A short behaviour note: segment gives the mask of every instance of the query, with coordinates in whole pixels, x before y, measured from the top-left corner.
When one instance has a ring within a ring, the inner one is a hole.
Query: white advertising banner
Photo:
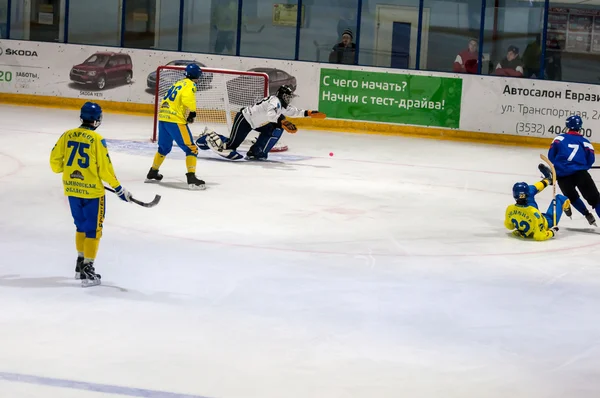
[[[446,113],[439,122],[432,124],[423,109],[411,110],[415,115],[419,111],[420,118],[398,117],[392,118],[380,117],[376,122],[428,126],[446,129],[508,135],[550,138],[565,131],[565,119],[572,114],[580,114],[584,121],[583,134],[594,142],[600,142],[600,86],[527,79],[401,70],[255,58],[145,50],[7,40],[0,40],[0,92],[22,94],[146,104],[154,103],[156,67],[167,64],[196,62],[202,67],[264,72],[269,75],[269,90],[272,94],[283,84],[294,86],[297,97],[293,105],[307,109],[318,109],[319,104],[327,100],[331,102],[331,85],[323,84],[322,74],[347,71],[349,76],[337,77],[339,87],[350,90],[343,95],[336,95],[335,104],[329,104],[338,114],[356,121],[374,121],[356,112],[358,93],[342,84],[350,82],[361,88],[369,84],[386,86],[385,82],[412,78],[411,91],[405,98],[425,98],[424,87],[447,102],[452,109],[445,111],[453,113],[450,122]],[[371,79],[360,82],[355,79]]]
[[[0,92],[115,101],[148,104],[154,103],[155,73],[158,66],[195,60],[200,66],[246,71],[255,70],[269,74],[269,92],[275,92],[279,86],[286,84],[295,87],[297,96],[295,106],[312,109],[316,106],[319,75],[318,64],[287,61],[202,54],[116,48],[6,40],[0,40]]]
[[[583,118],[583,134],[591,141],[600,143],[600,86],[572,83],[567,83],[516,78],[465,76],[463,80],[463,87],[460,129],[462,130],[513,135],[551,138],[566,131],[565,120],[568,116],[576,114]]]

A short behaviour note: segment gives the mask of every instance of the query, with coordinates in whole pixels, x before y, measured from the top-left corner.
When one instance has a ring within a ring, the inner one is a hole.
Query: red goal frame
[[[158,134],[158,110],[160,105],[159,92],[159,87],[161,71],[166,70],[177,70],[184,71],[187,66],[173,66],[166,65],[157,67],[156,74],[154,108],[154,120],[153,133],[151,141],[156,143]],[[224,74],[242,76],[256,76],[264,78],[264,88],[263,97],[268,97],[269,93],[269,77],[266,73],[249,71],[242,71],[226,69],[212,68],[201,67],[202,73]]]

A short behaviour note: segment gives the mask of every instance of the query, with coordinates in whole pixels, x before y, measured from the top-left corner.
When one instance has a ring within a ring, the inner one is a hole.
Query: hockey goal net
[[[203,132],[205,126],[224,136],[229,137],[235,115],[244,107],[253,105],[269,95],[269,79],[267,74],[258,72],[208,68],[202,68],[202,74],[197,84],[196,101],[197,115],[190,129],[195,140]],[[158,138],[158,115],[160,104],[166,94],[172,85],[185,77],[185,66],[161,66],[156,70],[154,122],[152,141],[156,142]],[[247,149],[259,133],[252,131],[242,145],[240,149]],[[280,140],[272,150],[273,152],[284,151],[289,148]]]

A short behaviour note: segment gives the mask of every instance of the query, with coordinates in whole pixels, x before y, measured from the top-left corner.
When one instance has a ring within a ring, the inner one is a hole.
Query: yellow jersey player
[[[514,183],[513,190],[513,196],[517,204],[508,205],[505,214],[505,227],[513,231],[513,235],[525,238],[532,238],[537,241],[542,241],[547,240],[555,236],[556,232],[559,230],[558,225],[563,212],[570,218],[572,213],[569,199],[565,196],[560,194],[556,195],[556,225],[554,225],[554,213],[553,204],[551,203],[546,213],[540,213],[538,206],[535,200],[535,195],[540,192],[552,183],[551,173],[548,167],[540,163],[540,169],[544,174],[546,178],[532,185],[522,182]]]
[[[205,182],[195,176],[198,150],[187,123],[193,123],[196,116],[196,84],[202,72],[198,64],[188,64],[185,70],[185,78],[180,80],[173,84],[163,98],[159,108],[158,121],[158,150],[154,158],[153,164],[148,173],[146,182],[161,181],[163,177],[158,171],[166,156],[170,153],[174,141],[186,153],[187,181],[189,189],[205,189]]]
[[[50,162],[52,170],[56,173],[62,173],[64,192],[68,199],[72,216],[76,227],[76,248],[78,255],[76,263],[76,279],[81,279],[83,287],[99,285],[101,276],[95,272],[94,263],[102,234],[103,224],[105,213],[105,190],[103,181],[110,185],[122,200],[129,202],[132,196],[123,188],[115,175],[106,144],[105,139],[95,131],[102,121],[102,109],[97,103],[87,102],[81,108],[80,118],[82,122],[81,126],[63,133],[51,151]]]

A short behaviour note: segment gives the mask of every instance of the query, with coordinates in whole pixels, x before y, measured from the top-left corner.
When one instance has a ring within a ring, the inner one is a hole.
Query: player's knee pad
[[[100,239],[102,235],[102,231],[100,230],[95,230],[91,231],[85,231],[85,237],[91,239]]]
[[[198,147],[194,144],[192,144],[185,147],[187,148],[183,151],[186,152],[186,156],[197,156],[198,154]]]
[[[171,149],[172,148],[166,148],[159,146],[157,151],[160,155],[165,156],[166,156],[170,153]]]

